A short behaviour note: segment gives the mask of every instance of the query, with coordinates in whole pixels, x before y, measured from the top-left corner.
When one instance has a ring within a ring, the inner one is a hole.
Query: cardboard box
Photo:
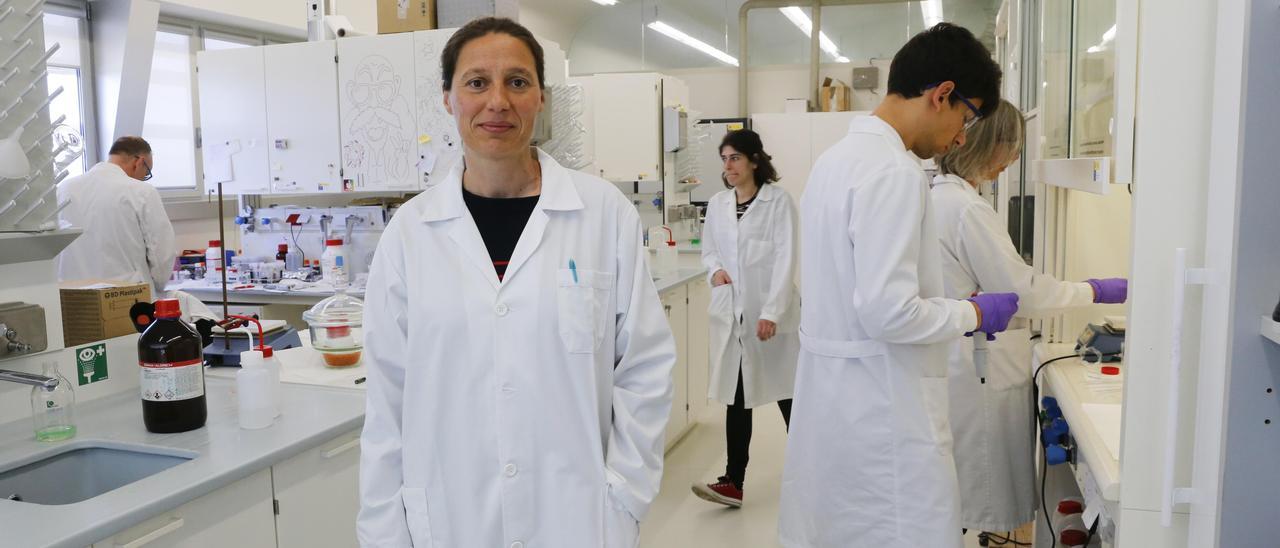
[[[436,29],[436,11],[435,0],[377,0],[378,34],[385,34]]]
[[[785,100],[784,113],[805,113],[809,111],[809,103],[807,99],[799,98],[789,98]]]
[[[820,111],[824,112],[847,111],[851,110],[851,91],[849,87],[839,80],[834,80],[830,78],[825,78],[819,94],[820,105],[819,106]]]
[[[150,284],[105,280],[80,280],[60,283],[60,295],[64,336],[64,344],[68,347],[130,334],[136,332],[128,310],[137,302],[151,302]]]

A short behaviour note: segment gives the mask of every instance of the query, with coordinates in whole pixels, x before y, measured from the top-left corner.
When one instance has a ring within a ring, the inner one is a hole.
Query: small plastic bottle
[[[322,279],[330,283],[335,287],[345,286],[348,280],[345,265],[346,248],[341,239],[331,239],[326,241],[326,246],[321,258]]]
[[[278,245],[278,249],[277,253],[275,257],[277,261],[286,261],[289,249],[288,243],[282,243]]]
[[[44,362],[42,366],[42,375],[58,379],[58,383],[54,388],[32,387],[31,398],[35,434],[36,440],[46,442],[61,441],[73,438],[76,434],[75,417],[75,395],[70,383],[58,370],[56,362]]]
[[[206,275],[206,279],[213,280],[220,280],[221,275],[216,272],[224,266],[222,243],[220,240],[210,240],[205,255]]]
[[[241,353],[241,368],[236,375],[238,399],[239,424],[242,429],[261,429],[271,426],[277,413],[273,403],[273,396],[271,384],[272,378],[263,361],[263,353],[259,351],[246,351]]]
[[[282,365],[278,358],[274,358],[272,346],[263,345],[259,347],[263,358],[263,364],[270,375],[272,392],[273,405],[275,409],[275,416],[278,417],[282,414],[282,393],[281,373]]]

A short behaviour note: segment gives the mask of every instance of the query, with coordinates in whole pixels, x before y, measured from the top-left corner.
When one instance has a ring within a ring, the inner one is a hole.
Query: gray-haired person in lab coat
[[[60,254],[58,264],[59,280],[106,279],[150,283],[154,297],[162,295],[172,271],[176,253],[174,232],[164,208],[159,191],[147,182],[151,177],[154,160],[149,143],[140,137],[127,136],[117,139],[112,146],[107,161],[100,162],[84,174],[69,178],[58,185],[59,202],[70,200],[70,204],[60,214],[61,223],[84,229],[83,233]]]
[[[1057,314],[1070,308],[1099,303],[1123,303],[1127,293],[1126,279],[1096,279],[1075,283],[1060,281],[1027,265],[1012,243],[1005,221],[978,191],[979,185],[996,179],[1020,154],[1025,122],[1017,107],[1002,99],[994,112],[968,130],[966,144],[936,158],[940,174],[934,178],[930,195],[938,223],[947,298],[964,298],[977,292],[1013,292],[1019,296],[1019,310],[1008,330],[989,341],[978,337],[955,340],[951,345],[948,374],[950,419],[961,498],[961,523],[965,528],[986,532],[1006,532],[1034,519],[1036,509],[1032,388],[1030,335],[1026,319]]]

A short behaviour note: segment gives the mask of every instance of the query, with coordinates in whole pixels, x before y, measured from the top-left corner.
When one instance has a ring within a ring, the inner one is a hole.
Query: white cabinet
[[[336,49],[333,41],[321,41],[265,46],[267,124],[270,147],[268,156],[272,193],[307,193],[338,192],[343,190],[339,141],[339,107],[338,103]]]
[[[181,547],[200,548],[217,546],[250,548],[276,546],[276,533],[273,515],[271,473],[265,469],[259,472],[178,507],[94,544],[92,548],[152,548]]]
[[[709,383],[709,349],[708,310],[710,298],[710,288],[708,282],[704,278],[688,283],[687,312],[687,359],[688,363],[687,380],[688,421],[691,425],[696,423],[709,406],[707,395]]]
[[[341,151],[343,178],[352,181],[354,191],[410,190],[418,188],[417,148],[416,129],[414,36],[408,33],[389,35],[346,38],[337,42],[338,64],[338,90],[341,124]]]
[[[670,417],[666,428],[665,447],[670,448],[683,434],[688,423],[688,409],[687,398],[688,390],[687,373],[688,369],[687,350],[688,349],[686,288],[682,286],[668,291],[661,295],[662,304],[676,343],[677,362],[672,371],[674,390]]]
[[[434,182],[433,175],[440,174],[436,179],[443,177],[454,162],[461,157],[462,145],[455,121],[445,108],[440,60],[444,47],[456,29],[441,29],[414,32],[416,95],[417,137],[419,162],[418,169],[423,184]]]
[[[258,194],[270,192],[271,187],[268,175],[268,141],[265,81],[265,58],[262,48],[239,48],[230,50],[202,51],[197,56],[197,74],[200,91],[200,110],[205,190],[216,189],[216,183],[222,182],[224,194]],[[229,162],[230,170],[224,169]]]
[[[358,484],[360,430],[355,430],[339,437],[317,448],[310,450],[272,467],[272,477],[278,509],[276,520],[278,544],[279,548],[343,548],[356,546],[356,518],[359,508]]]
[[[795,203],[799,203],[812,166],[819,156],[841,139],[848,134],[850,122],[856,117],[867,112],[818,112],[814,113],[780,113],[758,114],[752,116],[752,129],[760,135],[765,149],[772,157],[772,161],[780,177],[777,185],[787,191]]]
[[[595,74],[591,87],[594,98],[595,163],[601,177],[610,181],[631,182],[658,182],[661,176],[661,114],[660,75],[656,73]]]

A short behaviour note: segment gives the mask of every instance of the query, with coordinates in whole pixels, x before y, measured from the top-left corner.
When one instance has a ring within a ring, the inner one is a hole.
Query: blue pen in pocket
[[[575,285],[579,283],[578,273],[577,273],[575,261],[571,257],[569,260],[568,266],[571,272],[573,279]]]

